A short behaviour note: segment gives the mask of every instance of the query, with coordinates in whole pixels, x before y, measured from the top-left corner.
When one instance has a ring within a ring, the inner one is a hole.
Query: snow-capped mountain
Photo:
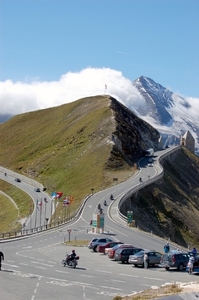
[[[190,106],[188,102],[180,96],[176,94],[165,88],[151,79],[143,76],[142,76],[133,81],[133,86],[136,87],[143,99],[137,107],[136,110],[132,107],[128,107],[137,113],[137,115],[146,121],[159,131],[163,139],[165,145],[167,144],[171,145],[180,143],[180,138],[188,129],[195,140],[195,146],[196,154],[199,155],[199,119],[189,115],[189,110]]]

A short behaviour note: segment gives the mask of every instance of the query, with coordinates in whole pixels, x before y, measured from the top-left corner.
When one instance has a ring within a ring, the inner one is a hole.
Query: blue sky
[[[128,90],[124,90],[125,82],[134,80],[141,75],[146,76],[186,98],[194,98],[194,102],[199,96],[199,0],[0,0],[0,101],[3,112],[10,111],[14,113],[18,113],[72,101],[87,95],[94,95],[103,92],[104,84],[107,84],[107,93],[110,92],[122,99],[123,93],[128,95]],[[113,92],[116,85],[117,91]],[[121,85],[121,91],[117,86]]]

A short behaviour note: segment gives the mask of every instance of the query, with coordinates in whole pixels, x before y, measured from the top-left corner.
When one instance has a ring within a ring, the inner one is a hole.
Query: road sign
[[[127,211],[127,223],[132,223],[133,219],[133,211]]]
[[[70,232],[73,230],[69,229],[67,231],[68,233],[72,233]]]

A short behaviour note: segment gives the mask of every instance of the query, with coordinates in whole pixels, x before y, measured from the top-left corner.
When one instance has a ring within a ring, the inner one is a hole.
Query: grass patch
[[[64,245],[68,246],[81,247],[88,246],[89,240],[74,240],[70,241],[66,241],[65,240]]]
[[[22,227],[20,220],[29,215],[33,208],[33,202],[29,195],[24,192],[20,189],[11,184],[8,183],[2,180],[0,180],[0,190],[13,199],[17,206],[17,209],[15,206],[9,199],[9,198],[1,194],[0,195],[0,208],[1,206],[0,215],[0,232],[4,232],[15,231],[20,230]]]

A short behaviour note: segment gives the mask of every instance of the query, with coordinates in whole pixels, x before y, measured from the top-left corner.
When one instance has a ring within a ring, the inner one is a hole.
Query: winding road
[[[50,230],[41,232],[37,234],[0,242],[0,250],[4,253],[5,257],[2,270],[0,273],[0,294],[2,300],[20,300],[24,299],[29,300],[55,300],[66,299],[75,300],[79,299],[86,300],[96,300],[113,299],[113,296],[131,294],[155,286],[159,286],[165,283],[178,281],[183,282],[190,282],[190,277],[185,272],[181,272],[174,270],[169,272],[157,267],[148,269],[138,268],[128,264],[122,264],[112,261],[105,255],[93,252],[86,247],[74,247],[80,258],[78,265],[76,269],[66,267],[62,267],[61,262],[65,255],[66,251],[70,252],[72,248],[64,245],[63,241],[69,238],[67,229],[71,229],[70,239],[75,240],[80,240],[84,239],[89,240],[96,236],[105,236],[141,247],[152,249],[162,252],[163,247],[165,240],[159,238],[151,233],[145,233],[135,228],[127,227],[126,222],[119,216],[117,207],[120,200],[124,195],[134,187],[144,184],[155,177],[162,172],[157,160],[162,153],[156,152],[154,158],[154,162],[153,167],[148,167],[146,158],[140,161],[140,169],[136,175],[123,183],[114,186],[106,190],[101,191],[91,196],[86,202],[78,219],[75,221]],[[105,232],[100,234],[93,233],[90,223],[93,213],[97,213],[97,206],[100,202],[102,206],[105,198],[109,206],[104,207],[105,221]],[[35,194],[33,186],[29,186],[29,193],[35,200]],[[21,182],[21,188],[27,189],[26,183]],[[114,201],[109,200],[110,194],[114,195]],[[197,277],[192,275],[192,281],[197,281]],[[143,183],[139,183],[139,177],[142,177]],[[13,179],[13,184],[16,184]]]

